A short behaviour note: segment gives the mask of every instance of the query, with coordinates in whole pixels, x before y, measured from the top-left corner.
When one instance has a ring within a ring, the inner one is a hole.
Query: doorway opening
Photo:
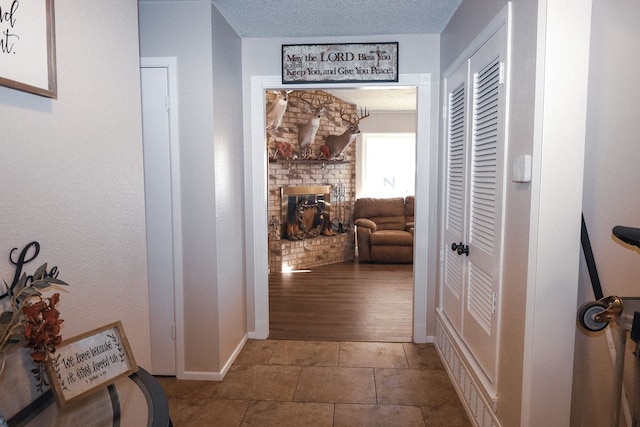
[[[402,187],[408,196],[415,196],[415,177],[416,88],[379,88],[340,90],[266,90],[266,131],[268,164],[269,252],[270,337],[282,339],[316,339],[412,342],[413,265],[376,264],[359,266],[355,248],[355,227],[352,221],[353,204],[359,196],[356,183],[365,184],[360,190],[377,188],[372,181],[384,175],[387,187]],[[385,198],[399,195],[379,192],[365,196]]]
[[[268,175],[267,170],[269,153],[265,149],[266,108],[265,90],[301,90],[320,89],[325,90],[354,89],[348,85],[328,88],[323,85],[307,85],[296,87],[282,85],[279,76],[260,77],[255,75],[251,80],[251,137],[246,143],[247,199],[250,214],[247,220],[247,243],[248,281],[251,285],[248,292],[249,324],[253,326],[248,338],[264,339],[269,336],[269,301],[268,270],[263,267],[268,265],[268,234],[264,231],[269,227],[268,204],[265,199],[268,194]],[[398,83],[388,87],[416,87],[416,104],[415,123],[417,139],[416,149],[416,242],[414,249],[418,262],[414,263],[413,274],[413,342],[432,342],[434,337],[427,335],[427,301],[434,298],[427,286],[427,281],[434,282],[435,274],[436,249],[433,245],[436,239],[436,230],[429,226],[435,219],[437,199],[437,190],[430,185],[437,178],[437,156],[436,129],[431,127],[431,79],[429,74],[401,75]],[[362,88],[376,85],[362,84]]]

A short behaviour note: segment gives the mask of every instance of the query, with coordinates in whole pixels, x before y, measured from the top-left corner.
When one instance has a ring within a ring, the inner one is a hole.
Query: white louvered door
[[[470,140],[470,163],[469,180],[470,192],[469,234],[468,239],[469,251],[467,287],[467,299],[464,316],[463,337],[467,345],[487,375],[491,380],[495,375],[495,357],[498,334],[497,309],[501,276],[503,187],[504,183],[505,117],[505,92],[503,62],[504,30],[495,34],[470,58],[470,74],[473,84],[471,105],[472,109]]]
[[[490,39],[465,62],[466,93],[465,110],[459,114],[456,109],[456,86],[448,85],[457,79],[447,78],[446,85],[448,93],[447,120],[447,161],[445,167],[445,193],[446,201],[443,232],[443,264],[442,309],[490,381],[495,381],[502,260],[502,229],[505,156],[506,145],[505,124],[506,89],[504,67],[506,45],[504,28],[492,35]],[[458,141],[458,115],[464,118],[462,142]],[[457,217],[463,221],[458,234],[452,232],[452,224],[458,226]],[[454,251],[450,248],[453,243],[462,244],[465,251]],[[459,306],[455,307],[454,293],[457,297]],[[457,70],[450,76],[459,78]],[[463,195],[462,202],[457,199],[458,195]],[[464,159],[463,163],[459,161],[460,154]],[[462,213],[458,214],[461,205]]]
[[[464,295],[463,284],[466,280],[465,259],[450,248],[453,243],[460,243],[466,241],[467,205],[466,181],[467,173],[467,151],[466,147],[467,131],[467,86],[468,64],[465,62],[445,80],[447,95],[447,137],[445,189],[445,208],[443,238],[444,247],[442,252],[443,256],[444,269],[442,293],[443,311],[459,334],[462,334],[462,315],[464,303]]]

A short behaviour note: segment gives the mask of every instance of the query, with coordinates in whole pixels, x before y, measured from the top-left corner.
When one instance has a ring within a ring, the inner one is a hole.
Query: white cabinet
[[[497,354],[502,261],[503,197],[505,180],[506,124],[506,107],[507,31],[504,25],[482,42],[480,47],[458,63],[457,67],[445,74],[444,84],[445,96],[445,131],[446,143],[443,172],[444,211],[442,216],[441,281],[441,311],[491,383],[496,382]]]

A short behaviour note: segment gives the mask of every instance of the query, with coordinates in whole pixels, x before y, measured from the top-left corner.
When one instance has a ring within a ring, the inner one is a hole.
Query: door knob
[[[451,245],[451,250],[457,252],[458,255],[467,254],[465,255],[469,256],[469,247],[468,245],[464,245],[463,242],[457,243],[459,244],[453,243]]]
[[[464,245],[461,243],[457,248],[457,254],[460,255],[464,254],[467,256],[469,256],[469,247],[468,245]]]

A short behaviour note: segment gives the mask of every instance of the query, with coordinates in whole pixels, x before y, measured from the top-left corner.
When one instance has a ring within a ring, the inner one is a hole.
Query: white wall
[[[373,111],[367,120],[363,120],[359,127],[362,133],[416,133],[416,114],[414,110],[410,112],[400,111],[395,112],[393,111]]]
[[[147,57],[177,57],[181,167],[183,237],[185,370],[189,376],[209,378],[210,373],[220,373],[246,332],[242,199],[243,195],[242,158],[242,132],[238,117],[242,114],[240,38],[235,34],[210,2],[164,2],[140,3],[140,55]]]
[[[243,49],[243,73],[245,80],[245,85],[249,84],[249,78],[256,75],[271,76],[281,76],[281,45],[286,44],[323,43],[370,43],[391,41],[399,43],[398,59],[399,63],[399,73],[404,74],[436,72],[440,60],[439,55],[439,42],[440,36],[436,34],[425,34],[423,35],[402,35],[374,36],[352,37],[292,38],[246,38],[242,39]],[[347,87],[353,87],[353,85],[346,84]]]
[[[215,216],[217,220],[216,239],[218,247],[217,257],[218,269],[218,296],[220,351],[222,361],[226,363],[247,333],[246,291],[244,245],[244,204],[243,136],[241,123],[242,109],[242,75],[238,72],[242,67],[241,40],[216,9],[212,7],[213,34],[213,77],[214,131],[216,207]]]
[[[213,103],[211,99],[213,88],[211,50],[211,5],[205,2],[158,2],[139,4],[140,46],[140,55],[146,57],[177,56],[181,169],[183,235],[184,311],[185,370],[198,372],[215,371],[220,364],[217,331],[219,314],[217,310],[215,247],[215,211],[213,125]]]
[[[40,257],[28,265],[28,273],[45,261],[60,268],[60,277],[72,286],[62,293],[59,309],[64,320],[62,335],[68,338],[116,320],[122,321],[138,365],[150,368],[150,355],[146,255],[137,11],[137,1],[106,1],[90,0],[81,2],[57,1],[55,6],[58,100],[52,100],[0,86],[0,186],[2,198],[0,205],[0,277],[8,282],[12,279],[14,271],[8,260],[10,250],[36,240],[42,245]]]
[[[287,44],[381,42],[381,36],[354,38],[350,37],[318,38],[258,38],[242,40],[244,103],[244,135],[246,152],[253,150],[263,150],[261,141],[261,147],[253,147],[252,135],[251,94],[251,78],[258,76],[281,76],[281,45]],[[430,140],[436,140],[438,132],[437,126],[438,98],[434,94],[438,94],[439,68],[439,47],[440,35],[405,35],[385,36],[383,41],[397,41],[399,45],[399,74],[430,74],[433,83],[430,109],[431,115]],[[256,277],[266,274],[268,267],[265,262],[264,271],[254,271],[252,260],[248,259],[247,271],[248,331],[256,331],[256,320],[253,315],[257,309],[254,291]],[[253,203],[257,198],[250,194],[261,191],[261,189],[247,188],[247,197],[245,201],[245,214],[249,222],[254,218]],[[428,318],[432,320],[435,307],[435,283],[432,279],[428,291]],[[267,248],[256,248],[253,239],[252,232],[263,232],[259,230],[253,230],[247,226],[249,259],[254,256],[253,251],[262,250],[266,252]],[[252,182],[254,170],[251,159],[245,158],[245,182]],[[416,203],[435,205],[435,200],[416,199]],[[426,335],[433,335],[434,324],[427,324]],[[427,272],[421,277],[416,276],[416,280],[428,280],[426,276],[433,273]],[[266,187],[263,201],[266,207]],[[264,230],[267,226],[267,219],[265,214]],[[349,84],[345,87],[353,87],[353,84]]]
[[[564,2],[560,4],[541,0],[513,0],[510,88],[508,166],[516,155],[533,154],[534,176],[532,183],[508,183],[506,192],[505,265],[501,306],[502,324],[499,353],[499,373],[497,415],[502,425],[567,425],[570,411],[565,397],[570,393],[573,344],[574,312],[565,307],[573,305],[576,291],[579,238],[579,215],[582,189],[583,147],[586,110],[586,81],[590,3]],[[485,2],[464,1],[442,34],[442,69],[446,69],[474,37],[507,2],[498,0]]]
[[[514,184],[509,182],[506,189],[505,242],[504,272],[501,307],[503,324],[509,327],[501,327],[500,364],[498,370],[499,383],[498,392],[499,397],[497,413],[503,426],[520,425],[520,411],[523,340],[527,265],[526,261],[530,199],[531,195],[530,184]],[[517,2],[513,7],[514,37],[517,41],[512,50],[510,85],[512,99],[518,99],[516,107],[510,111],[509,148],[505,158],[509,159],[515,154],[531,154],[533,134],[534,70],[531,64],[536,62],[530,56],[535,50],[535,4],[532,11],[529,2]],[[506,0],[482,1],[482,3],[464,1],[441,35],[441,63],[443,72],[451,65],[490,21],[506,4]]]
[[[634,0],[617,0],[613,2],[594,0],[593,5],[587,136],[586,142],[583,209],[604,295],[639,296],[640,252],[616,240],[611,231],[616,224],[640,227],[640,171],[638,167],[638,138],[640,126],[637,116],[640,93],[637,89],[637,71],[640,66],[640,30],[636,24],[640,19],[640,5]],[[611,414],[612,368],[604,333],[587,333],[579,329],[576,333],[572,425],[607,425]],[[594,299],[586,264],[583,259],[580,274],[578,305]],[[625,378],[633,378],[633,361],[627,358]],[[632,396],[633,386],[627,382],[627,392]],[[626,353],[631,355],[631,344]]]

